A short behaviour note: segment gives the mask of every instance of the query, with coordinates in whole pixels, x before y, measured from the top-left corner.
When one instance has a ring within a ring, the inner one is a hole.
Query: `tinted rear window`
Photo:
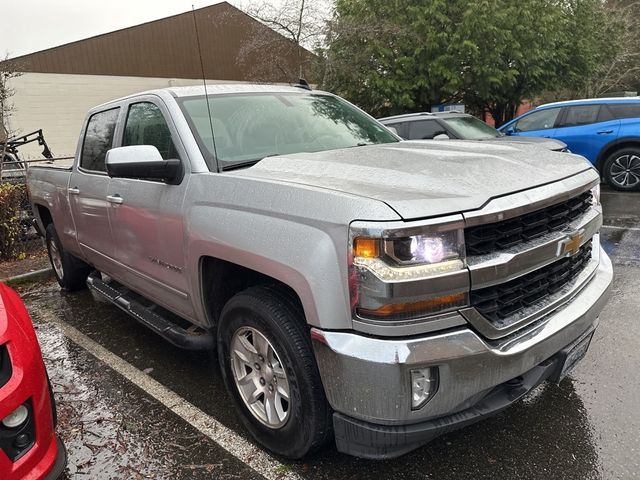
[[[608,104],[608,108],[616,119],[634,118],[640,118],[640,103],[632,104],[622,104],[618,103],[616,104]]]
[[[559,127],[567,127],[585,125],[591,124],[597,121],[600,108],[600,105],[580,105],[568,107],[566,114]]]

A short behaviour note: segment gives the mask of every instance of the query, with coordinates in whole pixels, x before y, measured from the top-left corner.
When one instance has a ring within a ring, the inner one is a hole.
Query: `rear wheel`
[[[250,288],[232,297],[222,311],[218,331],[218,356],[225,384],[243,423],[255,438],[268,449],[282,456],[297,459],[322,446],[331,434],[331,411],[326,399],[313,353],[309,334],[299,302],[290,294],[276,287],[260,286]]]
[[[84,288],[86,284],[86,279],[91,270],[89,266],[64,250],[58,236],[53,223],[46,227],[46,243],[49,256],[56,278],[61,288],[67,291],[74,291]]]
[[[636,149],[622,149],[615,152],[607,158],[603,166],[603,175],[608,184],[617,190],[624,191],[640,190],[640,150]]]

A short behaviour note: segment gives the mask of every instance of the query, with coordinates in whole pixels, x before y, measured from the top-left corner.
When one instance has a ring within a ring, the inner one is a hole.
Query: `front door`
[[[518,135],[536,137],[554,138],[555,133],[555,127],[561,108],[558,107],[537,110],[523,116],[511,126],[511,135]]]
[[[142,179],[112,178],[108,187],[108,196],[118,199],[118,203],[112,204],[109,213],[115,244],[115,257],[123,269],[121,281],[136,291],[188,318],[193,318],[194,314],[188,289],[188,276],[185,270],[184,228],[182,207],[187,181],[186,176],[180,184],[175,185],[160,181]],[[186,156],[177,139],[173,125],[169,126],[164,106],[158,98],[150,96],[148,101],[138,101],[129,105],[122,135],[122,146],[137,145],[151,145],[157,148],[165,160],[179,158],[184,162]]]

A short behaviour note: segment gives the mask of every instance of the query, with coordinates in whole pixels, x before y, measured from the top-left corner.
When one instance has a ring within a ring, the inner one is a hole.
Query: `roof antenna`
[[[299,84],[294,85],[295,87],[305,89],[310,91],[312,90],[308,82],[303,78],[299,78],[298,83]]]
[[[203,83],[205,95],[205,99],[207,106],[211,136],[213,147],[213,160],[215,163],[215,168],[218,173],[220,171],[220,167],[218,163],[217,151],[216,146],[212,121],[212,117],[208,94],[204,67],[202,54],[201,45],[195,12],[195,8],[192,3],[192,14],[197,43],[202,76]]]

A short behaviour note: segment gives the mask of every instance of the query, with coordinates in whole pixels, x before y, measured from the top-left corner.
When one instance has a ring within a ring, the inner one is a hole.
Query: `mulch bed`
[[[49,259],[45,248],[26,253],[26,258],[20,260],[0,261],[0,280],[5,280],[12,277],[23,274],[44,269],[50,267]]]

